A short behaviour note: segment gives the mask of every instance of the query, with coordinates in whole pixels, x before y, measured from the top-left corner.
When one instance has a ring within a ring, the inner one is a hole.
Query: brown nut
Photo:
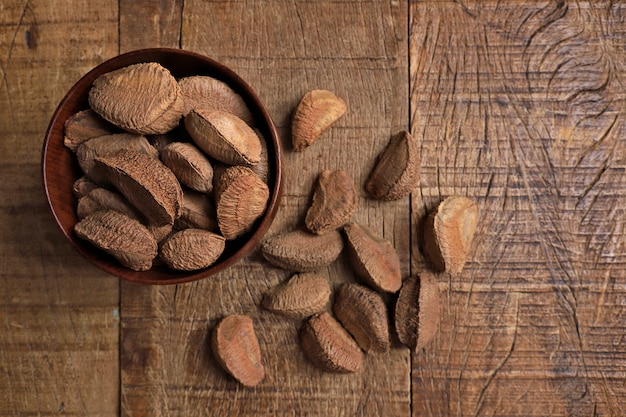
[[[185,117],[184,122],[186,128],[196,145],[211,157],[230,165],[242,165],[249,166],[259,163],[262,148],[259,138],[245,122],[232,114],[220,110],[208,109],[194,109]]]
[[[174,227],[179,230],[190,228],[204,229],[210,231],[215,231],[218,229],[216,209],[212,200],[206,194],[190,190],[184,190],[183,205],[180,217],[175,220]]]
[[[198,108],[213,109],[217,109],[231,113],[243,120],[250,126],[254,126],[254,118],[241,96],[225,83],[209,76],[191,76],[183,78],[178,81],[184,98],[184,115],[186,115],[194,109]]]
[[[479,209],[477,204],[467,197],[459,196],[453,196],[445,199],[428,217],[424,226],[424,244],[425,253],[438,271],[444,271],[456,275],[460,274],[467,261],[479,216]]]
[[[353,222],[344,227],[344,233],[346,237],[346,245],[351,262],[358,276],[366,283],[377,290],[394,293],[398,291],[402,284],[402,279],[399,258],[395,249],[391,243],[382,237],[375,235],[371,229]]]
[[[265,259],[275,266],[288,270],[301,272],[314,271],[326,266],[333,262],[339,255],[343,248],[343,242],[341,236],[336,230],[323,235],[316,235],[301,231],[294,231],[287,233],[271,237],[264,240],[261,244],[261,252]]]
[[[336,293],[333,309],[334,314],[339,321],[354,338],[361,348],[366,352],[385,352],[389,350],[390,344],[387,309],[382,297],[375,291],[357,284],[343,284]]]
[[[74,228],[76,235],[112,255],[123,265],[137,271],[144,271],[151,268],[153,259],[157,256],[157,244],[153,236],[146,227],[136,220],[115,211],[109,210],[107,211],[98,211],[79,221]]]
[[[250,168],[242,166],[234,166],[226,169],[219,179],[215,193],[218,226],[223,236],[229,240],[234,239],[251,230],[255,222],[265,211],[269,197],[269,188]]]
[[[205,155],[194,145],[190,143],[174,142],[164,147],[159,153],[160,159],[167,167],[171,169],[181,184],[197,191],[206,193],[212,191],[213,171],[212,165]]]
[[[294,275],[288,280],[274,287],[265,293],[262,304],[266,309],[286,316],[291,318],[302,319],[324,310],[329,302],[331,290],[327,280],[322,276],[312,273],[303,273]]]
[[[212,349],[217,360],[224,370],[245,386],[252,387],[261,382],[265,376],[265,372],[260,349],[251,318],[244,315],[230,315],[222,319],[215,327],[212,337]]]
[[[77,207],[77,215],[80,220],[97,211],[104,210],[112,210],[124,214],[129,217],[140,221],[140,215],[128,201],[124,197],[117,193],[100,187],[94,189],[86,195],[79,199]]]
[[[437,331],[440,315],[438,282],[434,274],[427,272],[423,272],[418,276],[414,276],[405,280],[399,294],[395,310],[395,327],[400,341],[416,352],[428,344],[434,337]]]
[[[64,125],[64,145],[75,153],[80,144],[90,139],[115,133],[120,130],[104,119],[91,109],[87,109],[79,112],[69,117]]]
[[[419,159],[419,145],[410,133],[406,131],[402,131],[392,136],[386,148],[379,156],[375,165],[366,182],[365,187],[370,196],[375,199],[384,200],[395,200],[400,199],[408,195],[417,185],[419,181],[420,162]]]
[[[97,158],[94,169],[116,187],[137,210],[152,224],[158,226],[173,224],[175,219],[180,215],[183,197],[180,185],[171,170],[164,165],[157,159],[136,151],[124,150]]]
[[[314,191],[312,204],[306,214],[305,222],[307,229],[313,233],[323,234],[341,227],[350,221],[358,206],[358,201],[356,192],[353,181],[345,171],[341,170],[334,171],[324,170],[319,175],[316,187]]]
[[[95,80],[89,94],[89,105],[102,117],[117,126],[129,132],[140,134],[161,134],[173,129],[179,122],[183,112],[183,96],[176,80],[167,69],[157,63],[152,62],[131,65],[102,75]]]
[[[328,90],[312,90],[305,94],[301,99],[294,113],[292,120],[292,143],[295,151],[302,151],[312,144],[315,140],[346,112],[347,108],[345,101]]]
[[[183,271],[192,271],[202,269],[210,266],[217,260],[224,250],[225,246],[225,239],[221,236],[205,230],[199,229],[186,229],[174,233],[168,236],[161,245],[159,251],[159,257],[170,268]]]
[[[93,190],[97,188],[101,188],[100,184],[97,184],[91,180],[86,176],[82,176],[73,183],[72,190],[74,196],[79,199],[83,197]]]
[[[312,316],[304,325],[300,334],[302,350],[310,361],[317,367],[323,370],[334,372],[347,373],[354,373],[359,372],[362,367],[364,357],[363,352],[358,345],[346,330],[329,313],[325,312]]]

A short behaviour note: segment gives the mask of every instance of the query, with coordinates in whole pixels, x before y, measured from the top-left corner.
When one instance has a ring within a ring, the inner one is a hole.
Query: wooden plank
[[[298,227],[308,206],[313,182],[322,169],[346,169],[353,177],[361,194],[357,219],[395,242],[403,262],[405,275],[409,273],[409,199],[395,203],[380,204],[367,199],[361,189],[366,176],[391,134],[408,126],[407,5],[402,3],[356,2],[301,2],[277,4],[269,1],[209,2],[188,0],[184,3],[181,46],[205,54],[233,68],[258,92],[276,121],[285,144],[285,193],[277,218],[269,233],[275,234]],[[289,277],[289,273],[268,266],[256,253],[223,273],[200,282],[149,290],[133,285],[124,286],[122,298],[122,415],[229,415],[236,416],[289,414],[314,416],[338,415],[410,415],[410,371],[408,349],[396,348],[388,354],[368,357],[363,372],[357,375],[337,375],[320,372],[308,363],[298,346],[298,332],[301,322],[284,319],[261,309],[259,303],[263,293],[272,286]],[[219,368],[209,349],[208,338],[217,320],[230,313],[248,313],[255,322],[267,371],[267,378],[255,389],[244,389]],[[315,146],[300,154],[294,153],[288,144],[290,114],[302,95],[313,88],[326,88],[334,91],[348,102],[350,110]],[[355,279],[344,258],[322,272],[334,285]]]
[[[89,265],[64,241],[47,208],[40,178],[40,153],[45,130],[55,108],[71,85],[92,67],[117,53],[117,2],[103,1],[96,4],[67,1],[48,2],[8,0],[0,4],[0,157],[0,229],[2,233],[0,246],[0,415],[45,415],[116,416],[119,408],[119,382],[118,349],[119,336],[118,281]]]
[[[413,358],[413,416],[506,416],[545,416],[622,415],[626,400],[624,346],[626,326],[625,249],[625,167],[624,80],[624,6],[613,2],[523,2],[517,1],[463,2],[444,1],[411,3],[411,128],[422,144],[422,184],[413,201],[413,223],[420,225],[425,213],[444,197],[453,194],[469,195],[481,205],[482,214],[469,264],[459,277],[441,276],[440,287],[444,295],[440,331],[433,343]],[[415,271],[429,267],[417,248],[413,253]],[[413,244],[418,245],[419,227]]]

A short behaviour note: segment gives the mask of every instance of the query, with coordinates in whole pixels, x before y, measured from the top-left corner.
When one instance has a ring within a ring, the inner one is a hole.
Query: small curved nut
[[[173,129],[178,124],[183,112],[183,96],[176,80],[167,69],[157,63],[152,62],[131,65],[102,75],[95,80],[89,94],[89,103],[92,108],[105,119],[117,126],[129,132],[140,134],[161,134]]]
[[[91,109],[87,109],[74,114],[67,119],[64,125],[64,145],[75,153],[80,144],[90,139],[116,133],[119,129],[104,119]]]
[[[400,341],[416,352],[428,344],[434,337],[437,331],[440,318],[439,294],[438,283],[434,273],[424,272],[418,276],[410,277],[405,280],[399,294],[395,310],[395,326]]]
[[[97,211],[104,210],[112,210],[124,214],[129,217],[140,221],[140,215],[126,199],[118,193],[100,187],[93,190],[79,199],[77,207],[77,215],[80,220]]]
[[[461,273],[467,261],[479,216],[479,208],[477,204],[467,197],[459,196],[453,196],[445,199],[428,217],[424,226],[424,235],[425,253],[438,271],[444,271],[457,275]]]
[[[267,142],[260,131],[255,128],[254,131],[258,137],[261,145],[261,149],[260,158],[259,162],[251,166],[252,171],[256,173],[263,182],[268,183],[270,174],[270,170],[269,155],[268,151]]]
[[[97,188],[101,188],[100,184],[97,184],[90,179],[86,176],[82,176],[74,182],[72,188],[73,194],[76,198],[80,199],[86,195],[91,191]]]
[[[379,156],[376,163],[367,180],[365,186],[366,190],[372,198],[387,201],[400,199],[408,195],[417,185],[419,181],[420,164],[419,157],[419,147],[417,142],[409,132],[405,131],[401,131],[392,137],[384,150]]]
[[[204,229],[210,231],[216,231],[218,227],[216,210],[213,201],[206,194],[190,190],[184,190],[183,205],[180,217],[175,220],[174,227],[179,230],[190,228]]]
[[[98,211],[79,221],[74,228],[76,235],[112,255],[125,266],[137,271],[144,271],[151,268],[153,259],[157,256],[157,243],[148,229],[138,221],[118,212],[110,210],[106,211]]]
[[[252,127],[255,119],[241,96],[225,83],[212,77],[206,76],[188,76],[190,77],[181,78],[178,82],[184,98],[184,114],[185,116],[194,109],[198,108],[213,109],[217,109],[231,113],[238,117]]]
[[[292,118],[292,143],[295,151],[302,151],[308,147],[325,131],[338,119],[346,112],[347,108],[345,101],[330,91],[326,90],[312,90],[305,94],[301,99],[296,109]]]
[[[192,271],[202,269],[210,266],[220,257],[224,250],[225,246],[225,239],[221,236],[205,230],[199,229],[186,229],[172,234],[164,240],[160,247],[159,254],[160,259],[169,267],[176,270],[187,271]]]
[[[325,170],[319,175],[316,187],[314,191],[312,204],[306,214],[305,223],[309,231],[319,234],[323,234],[339,228],[349,222],[358,207],[358,201],[356,192],[353,181],[345,171],[341,170],[333,171]]]
[[[303,351],[310,361],[317,367],[323,370],[334,372],[347,373],[357,373],[362,367],[364,356],[362,350],[350,335],[341,325],[341,324],[326,312],[313,316],[306,322],[301,331],[301,343]]]
[[[160,160],[139,152],[130,150],[124,150],[96,158],[95,170],[117,188],[120,192],[152,225],[159,226],[169,224],[173,224],[175,219],[180,215],[183,197],[180,185],[171,170],[162,164]]]
[[[144,153],[154,158],[158,158],[158,152],[148,141],[144,136],[128,133],[115,134],[102,136],[88,140],[79,145],[76,152],[77,158],[79,165],[85,174],[95,182],[104,185],[108,185],[107,179],[101,175],[99,171],[94,169],[96,158],[123,150],[133,150]]]
[[[346,238],[346,244],[351,262],[358,276],[366,283],[377,290],[394,293],[398,291],[402,284],[402,278],[399,258],[395,249],[391,243],[382,237],[375,235],[371,229],[353,222],[344,227],[344,231]]]
[[[210,109],[194,109],[185,117],[184,122],[186,128],[196,145],[211,157],[230,165],[242,165],[249,166],[259,163],[262,148],[259,138],[249,126],[241,119],[229,113],[220,110]]]
[[[244,315],[229,315],[221,320],[216,326],[213,332],[211,344],[215,356],[220,365],[232,376],[243,385],[250,387],[254,386],[261,382],[265,376],[265,370],[263,364],[259,344],[254,330],[252,318]]]
[[[328,304],[331,293],[331,289],[326,279],[319,275],[312,273],[295,274],[288,280],[274,287],[265,293],[262,304],[266,309],[286,316],[291,318],[302,319],[312,315],[323,311]]]
[[[333,306],[333,311],[338,320],[354,338],[361,348],[366,352],[387,352],[390,347],[390,337],[388,323],[387,308],[380,294],[361,285],[355,284],[343,284],[337,292]]]
[[[261,244],[260,250],[265,259],[275,266],[288,270],[301,272],[314,271],[331,264],[339,255],[343,248],[343,241],[339,232],[335,231],[330,232],[324,235],[316,235],[301,231],[295,231],[271,237],[264,240]]]
[[[213,171],[212,165],[205,155],[197,147],[190,143],[174,142],[163,148],[160,152],[160,157],[162,161],[177,177],[180,183],[194,190],[206,193],[212,191]]]

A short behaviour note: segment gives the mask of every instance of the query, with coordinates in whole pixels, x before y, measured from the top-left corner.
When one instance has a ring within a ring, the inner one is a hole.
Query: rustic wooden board
[[[88,265],[62,238],[46,205],[40,174],[41,147],[48,122],[55,108],[71,85],[93,66],[117,53],[116,2],[106,1],[95,4],[70,2],[3,1],[0,5],[0,142],[0,301],[0,416],[65,414],[88,416],[117,416],[119,407],[119,381],[118,348],[119,334],[118,281]]]
[[[412,2],[411,7],[411,102],[412,130],[422,143],[422,183],[413,200],[413,221],[418,227],[426,212],[451,193],[474,197],[483,210],[470,263],[460,277],[441,277],[440,285],[443,295],[441,330],[433,344],[413,358],[413,414],[438,416],[509,415],[544,416],[622,415],[626,399],[625,332],[626,305],[624,228],[626,204],[624,98],[625,56],[624,5],[613,2],[522,2],[518,1],[462,2]],[[416,271],[429,267],[418,250],[413,251],[413,264]]]
[[[272,2],[214,2],[184,1],[180,44],[183,48],[206,54],[233,68],[257,91],[274,117],[286,146],[284,199],[270,234],[276,234],[299,226],[308,205],[314,180],[322,169],[345,169],[351,174],[362,194],[361,187],[376,155],[395,131],[408,127],[407,4],[312,2],[283,3],[279,8]],[[322,373],[308,363],[299,349],[297,335],[301,323],[276,316],[258,307],[263,291],[289,277],[289,272],[271,268],[256,253],[220,275],[201,282],[163,288],[148,288],[126,284],[122,285],[122,411],[123,415],[252,415],[410,415],[410,367],[408,350],[399,348],[386,355],[368,357],[362,374],[353,376]],[[244,389],[218,367],[208,348],[207,340],[217,320],[230,313],[246,313],[254,319],[267,371],[267,378],[255,389]],[[293,153],[289,144],[289,122],[291,113],[303,93],[314,88],[326,88],[334,91],[348,102],[350,111],[320,142],[302,154]],[[410,209],[408,200],[382,205],[368,200],[362,195],[357,219],[382,233],[396,244],[408,275]],[[355,279],[343,259],[322,272],[334,285]],[[152,35],[141,36],[142,25],[135,20],[134,25],[121,27],[121,45],[127,37],[150,40]],[[173,33],[177,31],[175,18],[167,17],[155,25]],[[133,47],[147,46],[140,41],[132,43]],[[121,2],[123,16],[126,2]]]

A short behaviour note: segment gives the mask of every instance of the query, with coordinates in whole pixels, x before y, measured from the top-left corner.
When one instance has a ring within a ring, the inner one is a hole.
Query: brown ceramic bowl
[[[155,48],[135,51],[120,55],[102,63],[82,77],[69,91],[60,103],[53,116],[45,136],[42,153],[42,167],[43,181],[48,202],[55,220],[66,238],[89,261],[106,272],[126,280],[149,284],[176,284],[205,278],[232,265],[253,250],[269,227],[276,213],[281,195],[282,161],[281,142],[272,118],[252,88],[229,68],[207,57],[194,53],[177,49]],[[270,166],[269,180],[270,198],[266,212],[257,222],[251,232],[235,240],[228,241],[225,251],[212,267],[192,272],[182,272],[156,266],[149,271],[137,272],[122,266],[116,259],[75,236],[73,229],[77,221],[76,209],[77,201],[72,192],[72,185],[82,174],[74,154],[63,144],[65,120],[77,112],[88,108],[88,93],[93,81],[100,75],[125,66],[144,62],[157,62],[169,69],[176,78],[194,75],[207,75],[223,81],[241,95],[253,114],[258,128],[267,141]]]

